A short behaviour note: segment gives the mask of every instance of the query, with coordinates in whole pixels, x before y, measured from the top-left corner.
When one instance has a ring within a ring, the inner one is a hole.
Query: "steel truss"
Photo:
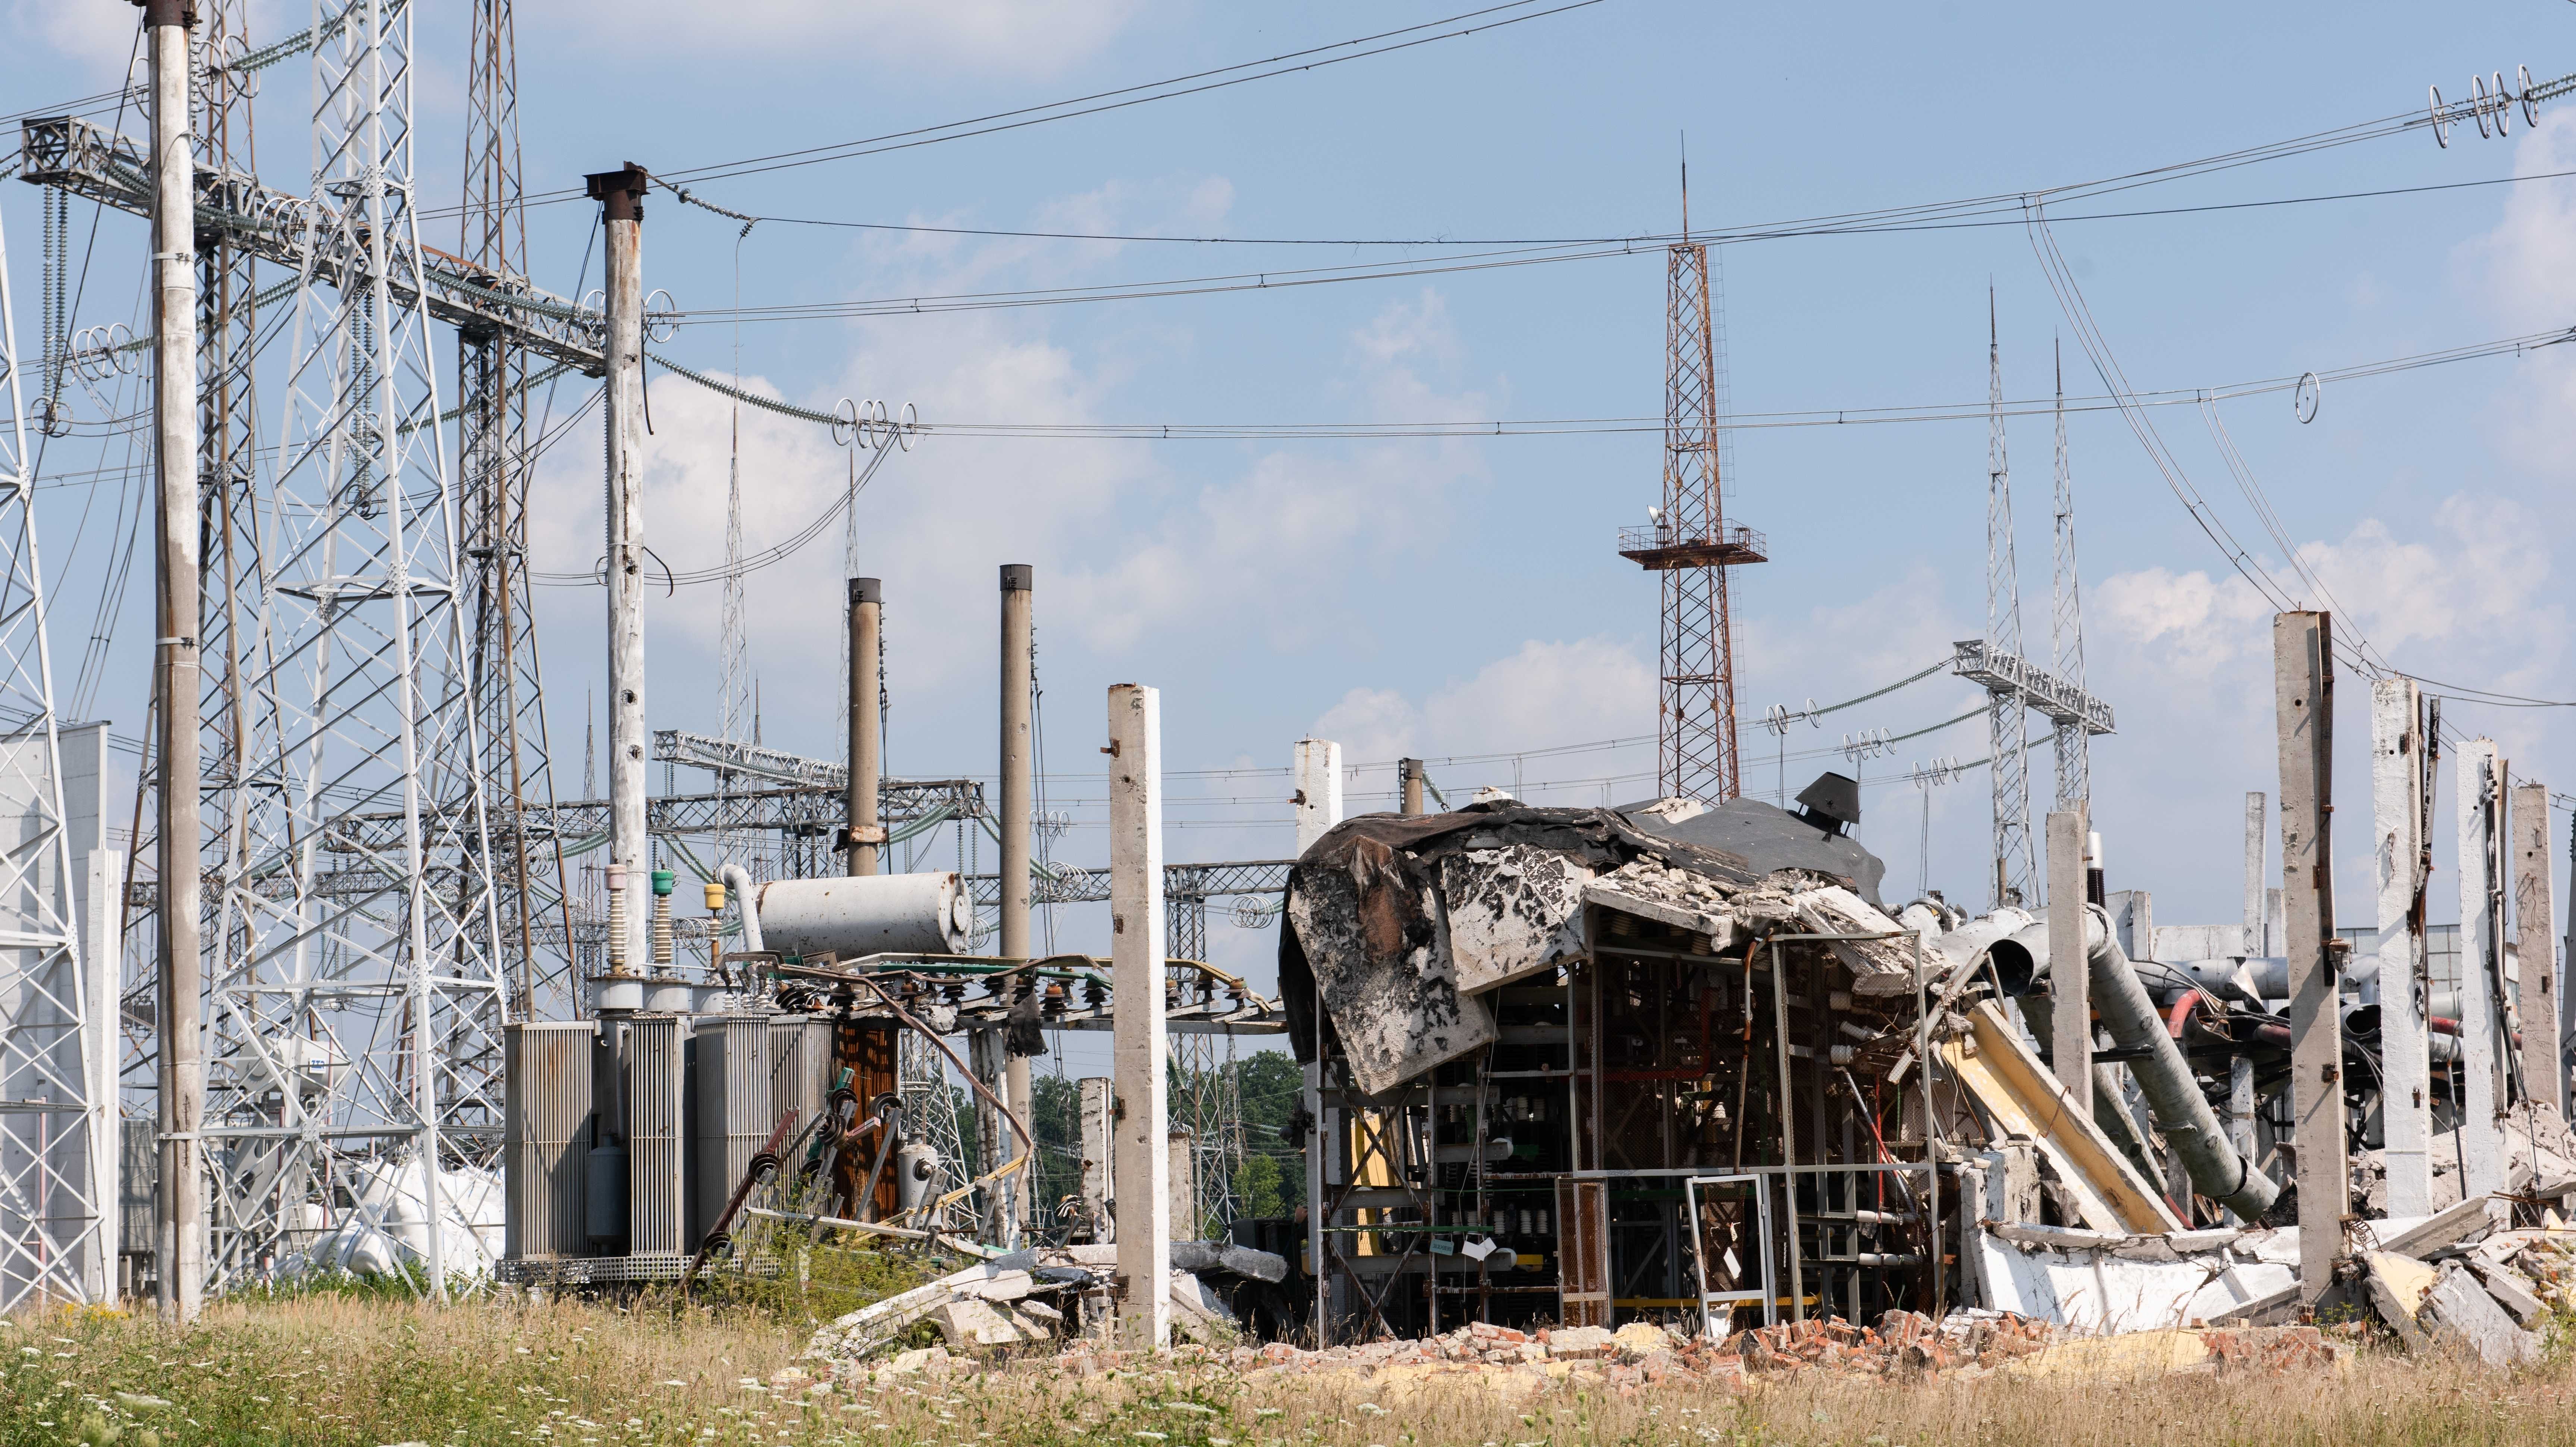
[[[0,853],[0,1128],[0,1318],[34,1304],[112,1300],[115,1289],[113,1230],[117,1149],[111,959],[86,960],[74,901],[75,882],[94,859],[74,857],[65,806],[33,503],[24,380],[8,283],[5,237],[0,237],[0,379],[5,379],[6,416],[0,416],[0,716],[31,720],[0,740],[0,807],[10,816],[8,838]],[[98,899],[103,918],[115,918],[108,901]]]
[[[1659,780],[1662,793],[1719,802],[1740,794],[1740,755],[1736,722],[1728,567],[1766,561],[1767,542],[1752,528],[1726,526],[1721,470],[1723,393],[1726,384],[1716,337],[1719,321],[1705,244],[1685,242],[1668,247],[1667,377],[1662,500],[1650,527],[1622,530],[1619,552],[1658,574],[1660,598]]]
[[[574,1012],[578,986],[570,953],[559,943],[570,935],[571,909],[560,837],[535,838],[520,826],[530,808],[552,804],[554,788],[526,546],[526,497],[533,470],[527,429],[528,347],[511,328],[476,322],[459,327],[458,451],[473,695],[485,777],[506,809],[494,831],[495,868],[502,881],[502,942],[516,1015],[564,1017]],[[514,23],[510,0],[476,0],[473,9],[459,254],[475,284],[495,292],[523,288],[527,257],[516,102]]]
[[[237,772],[206,784],[229,800],[233,848],[209,882],[207,1136],[214,1171],[210,1270],[217,1287],[269,1272],[358,1196],[357,1166],[400,1153],[430,1179],[459,1164],[486,1164],[498,1145],[500,1035],[509,999],[465,606],[454,491],[440,443],[431,295],[412,192],[411,15],[403,0],[356,0],[333,35],[313,49],[312,198],[266,208],[263,230],[298,267],[281,425],[264,495],[256,612],[234,622],[257,641],[243,686],[246,723]],[[389,815],[399,826],[375,840],[335,823],[351,813]],[[444,1291],[444,1253],[433,1223],[426,1265],[432,1291]]]

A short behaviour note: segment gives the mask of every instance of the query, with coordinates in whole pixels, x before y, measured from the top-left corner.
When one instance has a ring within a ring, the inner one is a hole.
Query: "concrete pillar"
[[[124,853],[114,849],[94,849],[84,861],[88,875],[87,918],[81,935],[88,996],[85,1002],[88,1115],[87,1192],[98,1211],[98,1237],[85,1287],[91,1303],[114,1306],[119,1299],[120,1209],[122,1138],[119,1085],[122,1038],[119,975],[122,952],[121,930],[124,910]]]
[[[633,896],[651,868],[647,830],[648,742],[645,696],[644,563],[647,559],[641,509],[640,449],[643,432],[643,353],[640,224],[649,175],[631,162],[621,170],[587,176],[587,195],[603,203],[606,268],[606,477],[609,734],[609,865],[623,866],[629,897],[623,916],[623,959],[632,970],[649,960],[649,914]]]
[[[1400,790],[1400,813],[1407,816],[1421,815],[1425,812],[1424,793],[1424,768],[1422,760],[1407,758],[1399,760]]]
[[[1081,1189],[1084,1214],[1094,1224],[1095,1242],[1108,1243],[1116,1239],[1112,1169],[1113,1139],[1113,1081],[1104,1077],[1087,1077],[1077,1081],[1081,1154]]]
[[[2089,997],[2085,863],[2088,828],[2086,802],[2078,800],[2071,809],[2049,812],[2045,822],[2049,953],[2052,964],[2049,974],[2052,1070],[2067,1088],[2079,1114],[2090,1116],[2093,1110],[2092,1023]]]
[[[2467,1196],[2506,1190],[2508,1169],[2498,1119],[2506,1101],[2498,1080],[2503,1061],[2493,984],[2500,953],[2500,897],[2494,870],[2502,766],[2492,739],[2472,739],[2458,749],[2456,769],[2457,870],[2460,894],[2459,1057],[2454,1066],[2461,1109],[2459,1147]]]
[[[2512,829],[2514,910],[2520,982],[2517,1015],[2522,1037],[2522,1078],[2533,1100],[2556,1107],[2564,1118],[2568,1104],[2568,1075],[2561,1050],[2562,1014],[2549,863],[2549,793],[2545,784],[2527,782],[2513,787]]]
[[[152,89],[152,275],[154,290],[154,425],[158,513],[155,668],[158,710],[159,1010],[160,1239],[157,1246],[160,1311],[183,1324],[198,1317],[206,1268],[203,1147],[196,1137],[203,1114],[200,817],[201,579],[193,165],[188,27],[194,16],[188,0],[148,0],[143,17]]]
[[[2268,796],[2262,791],[2249,791],[2245,799],[2243,938],[2242,948],[2245,955],[2266,955],[2265,928],[2267,918],[2265,868],[2268,809]]]
[[[1113,994],[1116,1003],[1113,1044],[1116,1135],[1113,1156],[1118,1192],[1118,1250],[1115,1282],[1122,1343],[1131,1349],[1161,1349],[1168,1340],[1169,1219],[1168,1106],[1166,1091],[1165,950],[1158,690],[1124,683],[1108,690]]]
[[[1196,1194],[1195,1134],[1189,1127],[1178,1127],[1168,1133],[1168,1220],[1175,1239],[1200,1240],[1205,1236],[1198,1217]]]
[[[2423,886],[2423,801],[2427,752],[2422,737],[2420,688],[2412,679],[2391,675],[2373,683],[2373,810],[2375,835],[2383,1128],[2389,1216],[2419,1216],[2432,1214],[2429,1057],[2424,1012],[2426,959],[2420,905]]]
[[[1001,616],[1000,673],[999,950],[1005,958],[1031,958],[1031,906],[1033,795],[1033,566],[1017,563],[1000,567]],[[1033,1089],[1029,1057],[1012,1055],[1006,1058],[1004,1096],[1011,1114],[1025,1126],[1033,1119]],[[1030,1193],[1025,1178],[1009,1192],[1017,1201],[1027,1201]],[[1023,1152],[1019,1135],[1011,1136],[1013,1159]],[[1019,1212],[1008,1213],[1016,1229]]]
[[[2333,734],[2333,666],[2330,615],[2312,610],[2277,614],[2274,623],[2276,718],[2280,780],[2280,833],[2292,1059],[2290,1099],[2293,1109],[2302,1301],[2313,1302],[2331,1284],[2334,1261],[2344,1253],[2343,1220],[2350,1211],[2339,992],[2342,952],[2335,948],[2331,835]]]
[[[1301,855],[1343,818],[1343,782],[1340,746],[1335,742],[1306,738],[1296,742],[1293,767],[1296,852]]]
[[[880,687],[882,635],[882,580],[874,578],[848,579],[850,657],[848,661],[848,788],[845,813],[849,833],[848,874],[868,877],[881,872],[884,840],[880,801],[883,745]]]
[[[2252,1060],[2243,1054],[2230,1057],[2228,1074],[2229,1088],[2226,1121],[2230,1143],[2241,1159],[2250,1162],[2259,1162],[2260,1158],[2256,1151],[2256,1122],[2257,1100]]]

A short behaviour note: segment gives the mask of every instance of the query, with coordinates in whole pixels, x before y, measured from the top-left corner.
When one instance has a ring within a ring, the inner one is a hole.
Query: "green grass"
[[[1594,1383],[1520,1395],[1508,1379],[1343,1373],[1249,1378],[1200,1353],[1082,1377],[1039,1362],[981,1364],[946,1378],[904,1377],[810,1393],[769,1389],[770,1374],[794,1361],[810,1330],[803,1311],[741,1302],[615,1304],[490,1298],[438,1308],[347,1288],[221,1301],[185,1331],[143,1316],[76,1310],[22,1316],[0,1329],[0,1445],[378,1447],[382,1444],[727,1444],[901,1447],[1829,1447],[2164,1447],[2184,1443],[2389,1447],[2444,1443],[2576,1447],[2576,1371],[2563,1353],[2531,1371],[2508,1374],[2365,1351],[2343,1371],[2281,1375],[1895,1382],[1810,1375],[1740,1396],[1704,1384],[1615,1394]]]

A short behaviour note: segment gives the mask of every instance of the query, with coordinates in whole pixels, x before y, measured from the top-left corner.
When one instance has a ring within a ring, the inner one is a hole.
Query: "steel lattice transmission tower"
[[[94,861],[75,856],[66,812],[35,523],[27,406],[7,273],[5,237],[0,237],[0,401],[0,633],[0,715],[10,732],[0,736],[0,809],[8,816],[9,844],[0,857],[0,1124],[0,1317],[34,1304],[113,1301],[117,1290],[110,1213],[117,1207],[116,961],[83,957],[74,883]],[[103,888],[114,875],[101,862],[89,888]],[[96,918],[115,918],[110,901],[95,899]]]
[[[2081,691],[2086,682],[2070,461],[2064,408],[2061,346],[2056,364],[2054,555],[2052,602],[2052,651],[2056,676]],[[2089,729],[2081,718],[2061,717],[2052,720],[2056,779],[2055,808],[2063,810],[2089,798]]]
[[[1216,1239],[1229,1230],[1242,1205],[1235,1193],[1236,1177],[1244,1162],[1239,1060],[1233,1035],[1193,1032],[1173,1035],[1172,1044],[1178,1067],[1179,1091],[1171,1103],[1171,1120],[1191,1130],[1195,1223],[1172,1222],[1174,1233],[1190,1232],[1189,1239]],[[1167,952],[1172,958],[1207,961],[1208,896],[1171,886],[1180,882],[1167,873],[1166,916]],[[1193,970],[1171,972],[1172,989],[1194,988],[1212,995],[1214,983]]]
[[[242,682],[266,670],[268,635],[259,623],[263,577],[260,530],[257,258],[230,226],[200,226],[196,236],[199,481],[204,520],[198,625],[200,681],[200,863],[208,878],[241,874],[245,840],[239,808],[254,701]],[[135,1093],[134,1112],[148,1121],[159,1086],[158,1020],[160,731],[147,720],[119,909],[120,1080]],[[248,51],[247,0],[199,0],[200,24],[191,35],[191,127],[201,198],[212,195],[242,210],[257,191],[253,122],[254,74],[224,63]],[[209,1068],[230,1071],[241,1063],[218,1055]],[[124,1242],[127,1251],[154,1252],[156,1242]],[[147,707],[156,715],[163,705],[156,692]]]
[[[286,1248],[299,1207],[361,1197],[362,1175],[401,1166],[434,1179],[441,1168],[498,1152],[500,1031],[508,996],[468,628],[473,578],[459,567],[457,498],[441,448],[425,263],[413,195],[411,12],[401,0],[356,0],[313,53],[312,188],[279,219],[303,244],[277,449],[262,501],[266,529],[246,744],[236,776],[208,783],[228,800],[238,852],[209,882],[207,1139],[215,1171],[210,1239],[217,1284],[259,1272]],[[431,1290],[444,1292],[444,1256],[434,1212],[426,1263]],[[379,1228],[378,1206],[359,1205],[353,1217]]]
[[[1622,529],[1618,552],[1660,575],[1659,779],[1662,793],[1718,802],[1741,792],[1727,569],[1766,560],[1767,541],[1750,527],[1726,525],[1721,472],[1725,381],[1717,338],[1720,304],[1712,287],[1707,246],[1686,240],[1668,248],[1666,416],[1661,506],[1650,510],[1650,526]]]
[[[528,353],[504,328],[468,326],[459,331],[459,529],[469,581],[467,625],[472,645],[471,688],[486,777],[501,808],[493,832],[494,868],[500,884],[503,945],[516,1015],[578,1013],[565,863],[553,808],[555,796],[526,552],[526,500],[533,471],[527,427]],[[514,24],[510,0],[473,0],[459,255],[481,286],[522,295],[529,290],[517,115]]]
[[[2055,506],[2055,571],[2052,619],[2055,670],[2031,663],[2021,655],[2020,604],[1995,313],[1990,291],[1990,434],[1986,635],[1957,643],[1953,671],[1987,690],[1992,782],[1992,855],[1989,881],[1994,905],[2039,903],[2040,882],[2029,818],[2028,710],[2038,709],[2053,729],[2058,764],[2057,801],[2060,806],[2089,794],[2086,766],[2090,735],[2114,732],[2113,710],[2083,689],[2079,594],[2075,562],[2071,484],[2061,403],[2058,416]]]
[[[2034,900],[2036,865],[2029,823],[2026,701],[2017,691],[1991,690],[1988,703],[1992,790],[1992,882],[1994,906]],[[1991,654],[2018,659],[2022,650],[2019,590],[1994,299],[1990,288],[1990,420],[1986,587],[1986,647]]]

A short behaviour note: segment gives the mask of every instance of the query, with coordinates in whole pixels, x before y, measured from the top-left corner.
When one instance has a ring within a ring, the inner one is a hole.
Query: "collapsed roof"
[[[1585,904],[1597,904],[1690,928],[1722,950],[1786,923],[1818,933],[1894,932],[1900,927],[1873,902],[1882,863],[1847,837],[1757,801],[1739,799],[1712,811],[1687,800],[1667,800],[1623,810],[1540,808],[1501,798],[1437,816],[1367,815],[1348,820],[1317,841],[1291,870],[1280,950],[1280,980],[1292,1044],[1301,1062],[1316,1059],[1317,1005],[1330,1022],[1362,1090],[1377,1093],[1497,1039],[1493,1014],[1479,996],[1584,954]],[[1913,951],[1882,942],[1833,946],[1857,978],[1911,979]]]

